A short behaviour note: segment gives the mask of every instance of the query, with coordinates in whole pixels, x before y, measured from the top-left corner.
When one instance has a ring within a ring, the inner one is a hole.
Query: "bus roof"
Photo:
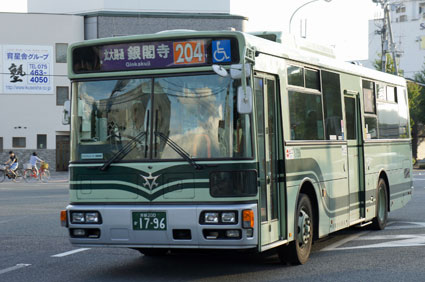
[[[377,80],[398,85],[405,86],[406,82],[404,78],[399,76],[394,75],[375,70],[351,63],[339,60],[337,60],[333,51],[330,47],[317,44],[302,38],[296,38],[291,35],[285,35],[279,32],[275,33],[267,32],[256,32],[251,34],[245,34],[247,45],[259,52],[285,58],[296,61],[329,69],[336,71],[357,75],[361,77]],[[259,37],[264,34],[268,35],[272,34],[276,34],[276,42]]]
[[[334,54],[332,48],[314,43],[307,40],[278,32],[259,32],[251,34],[238,31],[202,31],[180,30],[172,30],[151,34],[125,36],[110,38],[105,38],[90,40],[72,44],[67,52],[70,59],[73,50],[79,47],[109,44],[115,44],[154,40],[163,40],[173,38],[204,38],[226,36],[234,37],[241,43],[239,47],[240,52],[242,53],[244,45],[258,52],[288,59],[309,65],[313,65],[331,70],[357,75],[361,77],[377,80],[393,84],[404,86],[406,83],[404,78],[371,69],[336,59]],[[276,34],[277,40],[282,42],[274,42],[257,36],[261,34]],[[70,78],[74,76],[70,70]]]

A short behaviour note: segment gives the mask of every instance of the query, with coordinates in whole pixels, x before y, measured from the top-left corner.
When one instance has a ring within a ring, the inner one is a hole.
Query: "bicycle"
[[[4,181],[6,178],[7,177],[10,179],[12,179],[12,181],[18,183],[22,181],[23,176],[22,172],[19,168],[14,171],[16,173],[12,174],[9,168],[9,166],[4,165],[0,165],[0,183]]]
[[[34,182],[40,180],[45,183],[49,181],[50,179],[50,172],[48,168],[48,164],[44,162],[41,162],[41,165],[39,170],[38,171],[29,164],[27,164],[27,167],[24,172],[23,177],[27,183]]]

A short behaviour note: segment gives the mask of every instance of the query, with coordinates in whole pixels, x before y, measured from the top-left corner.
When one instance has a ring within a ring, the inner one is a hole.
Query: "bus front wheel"
[[[384,179],[380,178],[378,183],[377,192],[376,216],[373,220],[372,228],[376,230],[382,230],[386,227],[388,215],[388,202],[387,187],[386,183]]]
[[[306,263],[309,257],[311,250],[313,238],[313,218],[313,212],[311,203],[309,197],[305,194],[300,193],[297,208],[297,215],[295,218],[295,227],[294,234],[295,238],[289,245],[281,247],[278,251],[279,259],[280,257],[281,262],[297,265]]]

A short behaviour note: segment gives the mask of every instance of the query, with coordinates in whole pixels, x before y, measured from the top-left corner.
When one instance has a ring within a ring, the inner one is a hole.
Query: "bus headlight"
[[[204,218],[204,222],[207,223],[218,223],[219,221],[219,213],[217,212],[206,212]]]
[[[99,223],[100,219],[99,221],[99,213],[97,212],[87,212],[85,215],[85,219],[86,223]]]
[[[223,212],[221,215],[221,222],[224,223],[236,223],[236,213],[234,212]]]
[[[75,212],[71,213],[71,223],[75,224],[84,223],[85,223],[85,214],[82,212]]]
[[[102,219],[100,213],[97,211],[71,211],[70,214],[71,214],[70,218],[71,224],[100,224],[102,223]]]

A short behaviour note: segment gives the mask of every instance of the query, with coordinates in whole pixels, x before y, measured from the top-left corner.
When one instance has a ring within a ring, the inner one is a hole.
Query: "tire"
[[[23,180],[23,175],[21,170],[19,169],[18,168],[15,172],[16,175],[14,179],[13,180],[14,182],[19,183]]]
[[[170,251],[167,249],[159,248],[153,249],[155,248],[138,248],[135,250],[137,250],[145,256],[149,257],[153,257],[164,256]]]
[[[313,211],[311,203],[309,198],[306,194],[300,193],[297,208],[297,212],[295,220],[295,225],[294,234],[295,240],[290,243],[286,246],[280,247],[278,250],[278,254],[280,259],[282,263],[289,263],[295,265],[300,265],[306,263],[309,257],[311,251],[313,239],[314,229],[313,231],[314,222]],[[302,234],[301,231],[305,231]]]
[[[385,179],[380,178],[378,182],[377,193],[377,198],[376,196],[377,201],[376,206],[376,216],[373,220],[372,227],[372,229],[377,230],[382,230],[386,227],[388,216],[388,203],[387,186],[384,180]]]
[[[4,170],[0,170],[0,183],[2,183],[5,179],[5,171]]]
[[[27,169],[26,171],[25,169],[23,176],[24,180],[28,183],[32,183],[37,181],[37,178],[33,176],[34,173],[32,169]]]
[[[50,171],[46,169],[45,171],[44,169],[44,171],[40,173],[40,180],[45,183],[49,181],[50,179]]]

